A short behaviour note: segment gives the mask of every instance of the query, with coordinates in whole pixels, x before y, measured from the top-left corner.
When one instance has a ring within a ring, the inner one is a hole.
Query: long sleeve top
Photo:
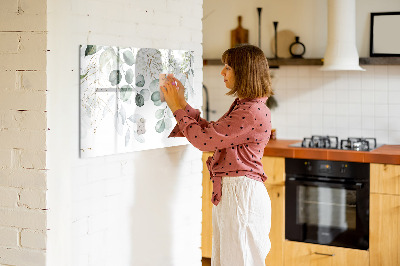
[[[216,122],[210,122],[200,117],[200,111],[192,108],[189,104],[183,109],[179,109],[174,112],[174,116],[178,123],[169,136],[170,137],[186,137],[192,145],[202,151],[214,151],[214,155],[207,160],[207,165],[213,185],[212,203],[217,206],[220,201],[222,192],[221,183],[223,176],[245,176],[263,182],[267,179],[262,166],[261,160],[263,156],[264,149],[270,139],[271,121],[270,111],[266,105],[267,96],[263,98],[249,99],[235,99],[228,111]]]

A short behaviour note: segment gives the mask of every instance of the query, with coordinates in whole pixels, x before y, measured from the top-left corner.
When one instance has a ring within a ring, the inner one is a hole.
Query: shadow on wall
[[[178,200],[183,188],[179,184],[180,178],[184,176],[185,169],[184,161],[187,145],[140,152],[141,156],[136,159],[134,165],[134,173],[135,183],[131,201],[133,204],[130,209],[130,217],[131,239],[132,243],[130,252],[131,254],[131,265],[174,265],[175,254],[179,253],[176,246],[179,227],[177,223],[175,213],[180,212],[184,212]]]

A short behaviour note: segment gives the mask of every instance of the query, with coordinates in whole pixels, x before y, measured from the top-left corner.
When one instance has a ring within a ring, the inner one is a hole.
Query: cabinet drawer
[[[369,255],[368,251],[344,248],[320,245],[289,241],[285,240],[285,252],[284,250],[285,258],[285,266],[315,266],[319,265],[330,266],[338,266],[336,265],[345,266],[347,265],[352,266],[362,266],[369,265]]]

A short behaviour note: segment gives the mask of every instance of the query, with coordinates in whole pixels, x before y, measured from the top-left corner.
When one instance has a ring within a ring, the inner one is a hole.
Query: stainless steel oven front
[[[367,250],[369,245],[369,164],[365,163],[298,159],[287,158],[285,162],[286,176],[285,217],[285,236],[288,240]]]

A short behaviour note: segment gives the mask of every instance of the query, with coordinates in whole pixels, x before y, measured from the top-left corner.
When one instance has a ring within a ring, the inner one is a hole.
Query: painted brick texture
[[[47,1],[4,0],[0,2],[0,104],[0,265],[45,265],[46,249],[45,242],[47,229],[46,194],[46,132],[47,128],[46,99],[46,49],[47,45],[46,20],[46,9]]]
[[[47,196],[49,212],[47,261],[49,265],[65,266],[74,265],[90,266],[117,265],[169,265],[174,266],[201,265],[201,187],[202,173],[201,152],[188,145],[167,148],[92,158],[80,159],[78,154],[79,132],[79,46],[88,44],[171,49],[190,49],[195,51],[195,76],[194,85],[200,92],[202,87],[202,0],[155,0],[141,1],[119,0],[61,0],[48,2],[48,51],[47,57],[48,103],[48,118],[47,145],[48,191]],[[200,96],[197,105],[203,104]],[[66,245],[60,246],[60,241]]]

